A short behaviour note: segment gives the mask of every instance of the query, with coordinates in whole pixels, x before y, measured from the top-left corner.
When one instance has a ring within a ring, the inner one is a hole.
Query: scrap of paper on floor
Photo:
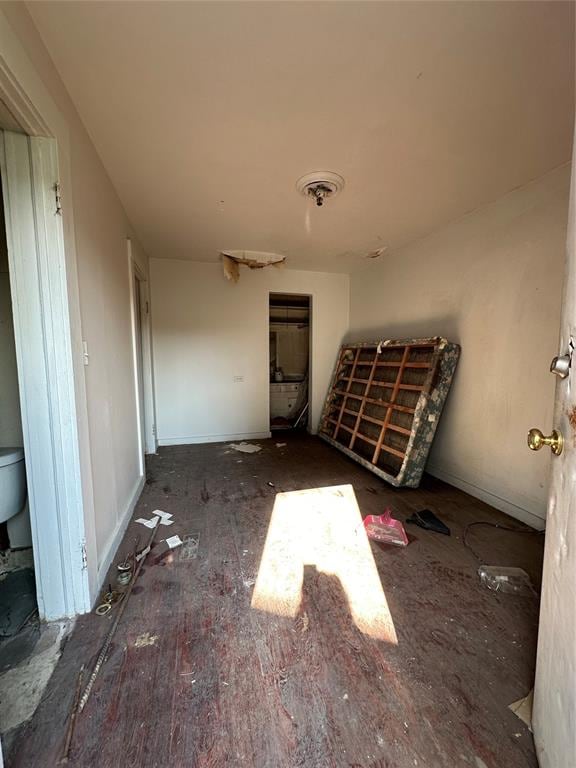
[[[149,520],[148,520],[141,518],[137,519],[136,522],[141,524],[151,529],[156,527],[158,523],[159,519],[158,515],[153,517]]]

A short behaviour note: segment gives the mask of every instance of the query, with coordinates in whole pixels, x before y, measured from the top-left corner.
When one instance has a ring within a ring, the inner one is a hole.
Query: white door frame
[[[157,447],[155,420],[154,386],[152,371],[152,346],[149,279],[133,256],[131,239],[127,239],[130,298],[134,378],[139,452],[141,475],[145,475],[143,455],[156,453]],[[138,374],[139,365],[137,336],[138,328],[135,315],[136,305],[134,293],[135,277],[140,285],[139,307],[140,311],[142,382],[143,389],[142,396],[144,412],[141,419]],[[144,434],[142,434],[142,422],[144,426]]]
[[[0,164],[6,221],[9,267],[28,492],[39,614],[44,618],[72,615],[83,609],[89,601],[89,586],[85,561],[82,498],[70,327],[62,227],[55,188],[58,172],[55,140],[3,132],[0,138]]]
[[[38,75],[19,40],[0,9],[0,96],[26,134],[4,133],[0,148],[14,323],[39,612],[42,618],[49,620],[89,611],[98,589],[89,439],[71,198],[69,138],[67,124]],[[58,215],[54,187],[59,182],[63,192],[64,216]]]

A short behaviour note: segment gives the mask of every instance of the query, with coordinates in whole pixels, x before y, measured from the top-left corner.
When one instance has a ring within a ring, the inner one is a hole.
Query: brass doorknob
[[[531,450],[538,451],[544,446],[549,446],[554,454],[559,456],[562,452],[564,443],[563,435],[558,431],[554,429],[550,436],[545,436],[538,428],[532,428],[528,434],[528,445]]]

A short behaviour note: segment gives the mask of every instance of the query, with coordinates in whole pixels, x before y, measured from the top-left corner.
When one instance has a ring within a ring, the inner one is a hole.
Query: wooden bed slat
[[[415,408],[398,404],[383,400],[379,400],[374,398],[364,397],[353,393],[349,393],[339,390],[334,390],[334,394],[349,398],[360,400],[365,399],[367,403],[369,403],[384,408],[391,407],[395,410],[411,414],[414,414]]]
[[[392,408],[389,406],[386,415],[374,453],[372,460],[373,464],[377,465],[379,460],[382,447],[388,426],[392,413]],[[398,370],[396,380],[390,400],[391,404],[394,403],[401,385],[401,379],[404,372],[405,363],[407,362],[410,351],[410,347],[407,345],[404,349],[402,360],[402,362]],[[390,449],[388,452],[393,453]]]

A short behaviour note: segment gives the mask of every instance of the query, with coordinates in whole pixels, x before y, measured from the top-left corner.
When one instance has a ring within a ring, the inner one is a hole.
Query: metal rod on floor
[[[157,524],[150,535],[146,546],[142,552],[143,555],[136,568],[133,577],[122,601],[120,602],[116,616],[112,625],[104,642],[80,701],[78,711],[82,712],[89,698],[92,688],[107,655],[111,642],[129,599],[134,584],[139,574],[143,564],[150,549],[157,529]]]
[[[61,760],[61,763],[67,763],[69,758],[70,751],[76,718],[78,711],[80,697],[84,671],[84,665],[82,665],[79,672],[76,689],[72,705],[70,717],[67,731],[65,744]]]
[[[309,408],[309,403],[306,403],[306,404],[299,415],[294,425],[294,428],[297,428],[299,423],[307,412]]]

